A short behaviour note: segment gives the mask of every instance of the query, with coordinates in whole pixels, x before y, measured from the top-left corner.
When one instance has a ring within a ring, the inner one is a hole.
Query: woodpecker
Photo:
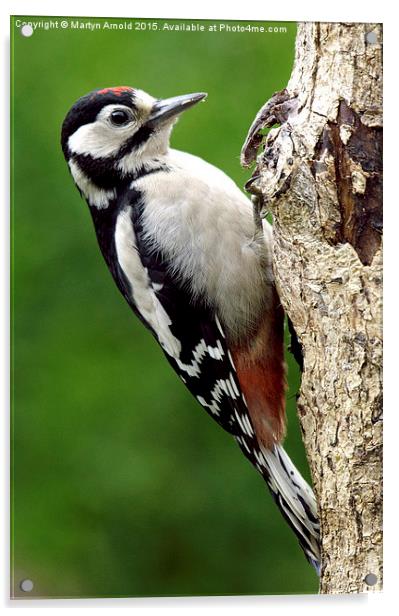
[[[293,529],[308,560],[319,571],[320,564],[319,525],[314,494],[293,464],[281,444],[285,433],[285,374],[283,332],[284,316],[274,284],[272,265],[272,227],[266,220],[255,222],[252,203],[226,174],[198,157],[169,147],[172,128],[182,112],[205,99],[206,93],[196,93],[164,99],[154,98],[142,90],[124,86],[98,89],[80,98],[66,115],[61,132],[61,145],[74,182],[89,206],[100,250],[118,288],[133,311],[154,336],[174,370],[199,403],[216,422],[233,436],[243,453],[263,477],[284,517]]]

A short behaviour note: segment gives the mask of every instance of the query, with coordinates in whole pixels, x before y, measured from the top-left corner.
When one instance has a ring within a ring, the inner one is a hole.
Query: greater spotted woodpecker
[[[212,418],[233,436],[244,454],[262,475],[282,513],[296,534],[308,560],[319,570],[319,526],[313,492],[297,470],[281,445],[285,430],[285,369],[283,353],[283,314],[274,285],[271,259],[272,229],[266,221],[255,226],[251,202],[223,172],[199,158],[168,147],[171,130],[180,113],[204,99],[207,94],[197,93],[162,100],[154,98],[141,90],[128,87],[114,87],[94,91],[79,99],[68,112],[62,127],[62,148],[75,183],[89,205],[100,249],[116,284],[133,311],[159,342],[168,360],[183,382]]]

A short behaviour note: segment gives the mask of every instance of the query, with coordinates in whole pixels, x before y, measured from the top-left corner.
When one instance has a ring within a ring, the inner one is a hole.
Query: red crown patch
[[[121,86],[117,87],[111,87],[102,89],[97,91],[97,94],[103,94],[112,93],[118,96],[121,96],[124,92],[131,91],[132,91],[132,88],[127,86]]]

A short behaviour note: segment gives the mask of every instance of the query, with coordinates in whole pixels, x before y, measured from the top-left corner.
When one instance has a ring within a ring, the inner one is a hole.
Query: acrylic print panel
[[[306,559],[292,530],[280,514],[262,478],[243,455],[232,437],[207,415],[176,374],[152,336],[123,299],[105,265],[96,241],[89,210],[77,191],[60,147],[61,124],[73,103],[89,92],[117,86],[132,86],[160,99],[206,91],[208,98],[185,113],[173,131],[172,147],[196,155],[225,171],[241,188],[251,175],[239,165],[239,153],[248,128],[264,101],[287,84],[294,59],[295,23],[239,22],[15,16],[11,21],[12,61],[13,360],[12,475],[12,596],[17,597],[130,597],[176,595],[310,593],[318,591],[317,575]],[[284,446],[307,481],[310,477],[294,410],[299,374],[292,356],[288,354],[289,386],[287,397],[289,428]],[[109,105],[129,104],[129,90],[119,90],[101,94]],[[141,98],[142,113],[148,113],[153,99]],[[91,100],[97,112],[104,107],[96,93]],[[87,111],[87,121],[94,122],[93,109]],[[127,120],[116,112],[115,123]]]

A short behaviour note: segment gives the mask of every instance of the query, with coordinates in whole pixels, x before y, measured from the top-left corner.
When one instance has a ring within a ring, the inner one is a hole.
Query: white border
[[[57,3],[51,3],[47,0],[22,0],[11,2],[6,0],[3,4],[10,8],[10,12],[16,14],[58,15],[134,17],[143,17],[204,19],[209,18],[218,19],[246,19],[276,21],[383,21],[385,10],[384,1],[373,3],[339,0],[334,0],[330,2],[285,0],[285,2],[267,2],[263,0],[251,0],[251,2],[229,3],[219,0],[202,0],[198,2],[180,2],[176,0],[154,0],[150,2],[133,2],[126,0],[115,0],[114,2],[101,4],[92,0],[71,0],[67,2],[58,0]]]
[[[395,30],[399,23],[390,2],[383,0],[376,3],[336,0],[331,2],[287,0],[283,2],[272,3],[265,0],[253,0],[233,6],[225,1],[203,0],[197,4],[175,0],[154,0],[150,3],[116,0],[108,4],[85,0],[72,0],[53,3],[44,0],[28,1],[2,1],[0,28],[3,54],[1,63],[2,77],[1,117],[4,160],[8,160],[8,70],[9,14],[44,15],[115,16],[234,19],[280,21],[383,21],[385,45],[385,141],[389,142],[384,151],[385,185],[386,234],[388,238],[385,254],[386,269],[393,272],[391,283],[385,283],[385,305],[394,307],[385,311],[386,331],[390,333],[385,342],[386,407],[397,419],[398,415],[397,366],[398,345],[396,333],[397,279],[397,235],[399,226],[396,214],[392,216],[391,211],[398,211],[398,197],[393,182],[398,173],[396,167],[397,112],[398,102],[394,79],[397,69],[397,34]],[[385,543],[385,590],[383,594],[364,596],[317,597],[313,596],[183,598],[131,599],[43,600],[8,601],[9,588],[8,577],[3,573],[9,571],[8,556],[8,488],[9,423],[7,417],[8,395],[8,250],[9,246],[8,233],[9,224],[8,211],[8,165],[1,166],[0,184],[4,189],[4,195],[1,226],[1,252],[0,288],[3,300],[0,304],[1,340],[6,341],[1,354],[0,392],[5,392],[2,417],[1,443],[4,447],[3,465],[0,474],[0,499],[4,503],[1,529],[3,536],[1,558],[0,593],[4,607],[18,610],[31,607],[74,610],[103,608],[111,612],[116,608],[134,608],[136,614],[167,613],[181,609],[190,614],[228,610],[229,614],[241,614],[243,609],[250,614],[264,614],[271,610],[278,610],[279,614],[302,615],[343,609],[344,613],[374,614],[376,609],[388,610],[391,604],[397,608],[396,589],[398,542],[397,462],[394,453],[399,432],[389,419],[389,429],[385,431],[385,450],[390,449],[392,456],[385,456],[385,484],[394,484],[385,502],[385,530],[387,537]]]

